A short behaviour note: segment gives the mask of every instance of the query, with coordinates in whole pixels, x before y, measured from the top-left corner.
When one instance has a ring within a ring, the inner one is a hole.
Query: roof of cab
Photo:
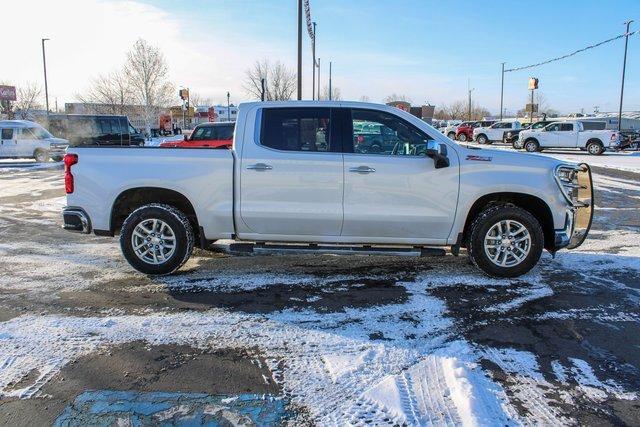
[[[4,127],[5,128],[25,128],[38,127],[42,127],[39,123],[27,120],[0,120],[0,126]]]

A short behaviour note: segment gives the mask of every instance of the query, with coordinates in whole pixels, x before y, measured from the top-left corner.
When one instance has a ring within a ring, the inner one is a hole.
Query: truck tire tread
[[[159,203],[151,203],[139,207],[132,212],[125,220],[122,226],[120,236],[120,244],[124,256],[132,267],[145,274],[154,275],[163,275],[170,274],[182,267],[190,257],[193,251],[195,240],[193,228],[185,214],[181,211],[170,205]],[[130,247],[131,235],[136,224],[148,214],[146,213],[156,211],[155,215],[164,216],[166,220],[174,222],[173,226],[178,226],[179,230],[173,230],[177,234],[184,234],[182,241],[176,235],[176,254],[165,263],[157,265],[148,264],[141,260],[135,255]]]
[[[491,205],[479,213],[470,226],[470,231],[468,241],[468,252],[471,262],[488,276],[496,278],[513,278],[524,274],[531,270],[537,263],[541,255],[544,244],[544,234],[541,226],[534,216],[526,210],[510,203],[502,203]],[[518,265],[511,267],[500,267],[492,263],[485,253],[483,243],[484,236],[490,227],[497,221],[506,218],[516,219],[527,227],[532,239],[532,245],[528,256]]]

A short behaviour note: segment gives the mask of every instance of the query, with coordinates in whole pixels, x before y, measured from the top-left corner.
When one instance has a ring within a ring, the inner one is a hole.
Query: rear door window
[[[571,124],[563,123],[565,124],[561,124],[560,132],[561,131],[573,131],[573,124]]]
[[[269,148],[286,151],[333,152],[339,152],[341,147],[334,146],[331,142],[331,108],[271,108],[263,110],[262,123],[262,129],[260,137],[260,144]]]
[[[14,139],[13,138],[13,134],[14,130],[10,128],[5,128],[1,130],[1,139],[6,140]]]
[[[100,132],[103,135],[108,135],[112,133],[111,123],[109,119],[100,119],[98,120]]]
[[[214,139],[219,140],[231,140],[233,137],[234,126],[218,126],[212,129],[214,129]]]

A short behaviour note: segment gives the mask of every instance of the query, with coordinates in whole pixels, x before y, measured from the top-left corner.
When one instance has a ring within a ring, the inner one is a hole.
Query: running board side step
[[[392,247],[363,245],[359,246],[325,245],[311,244],[278,244],[256,243],[242,243],[234,242],[232,243],[217,243],[211,246],[214,251],[236,254],[321,254],[348,255],[371,255],[394,256],[420,257],[441,256],[445,256],[446,250],[439,248],[411,247]]]

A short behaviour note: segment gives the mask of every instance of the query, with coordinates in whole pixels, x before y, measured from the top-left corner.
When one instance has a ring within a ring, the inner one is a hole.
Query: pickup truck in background
[[[608,150],[617,149],[620,145],[620,136],[617,131],[607,130],[597,122],[565,121],[560,122],[554,122],[540,129],[532,129],[520,132],[519,139],[525,150],[529,152],[534,152],[550,148],[577,148],[585,150],[590,154],[595,155],[599,155]],[[601,130],[590,130],[599,128]]]
[[[478,127],[473,130],[473,140],[480,144],[490,144],[494,142],[503,142],[507,131],[514,130],[518,130],[522,127],[519,121],[504,121],[502,122],[497,122],[487,127]]]
[[[522,131],[531,129],[533,130],[540,129],[553,122],[546,120],[542,120],[531,124],[533,123],[522,124],[520,129],[516,129],[506,132],[505,137],[505,142],[512,145],[514,149],[522,149],[523,147],[519,138],[519,135]]]
[[[65,185],[68,205],[63,210],[64,229],[119,237],[124,258],[138,271],[148,274],[169,274],[185,264],[195,245],[207,250],[218,238],[249,242],[252,251],[406,255],[444,254],[447,246],[456,257],[464,247],[473,263],[491,277],[516,277],[534,268],[544,248],[552,253],[562,248],[576,248],[587,236],[593,215],[591,174],[588,166],[567,163],[547,157],[466,147],[455,143],[423,121],[393,106],[333,100],[241,103],[231,150],[71,147],[65,157]],[[358,153],[354,142],[357,130],[364,122],[393,130],[397,141],[391,151]]]

